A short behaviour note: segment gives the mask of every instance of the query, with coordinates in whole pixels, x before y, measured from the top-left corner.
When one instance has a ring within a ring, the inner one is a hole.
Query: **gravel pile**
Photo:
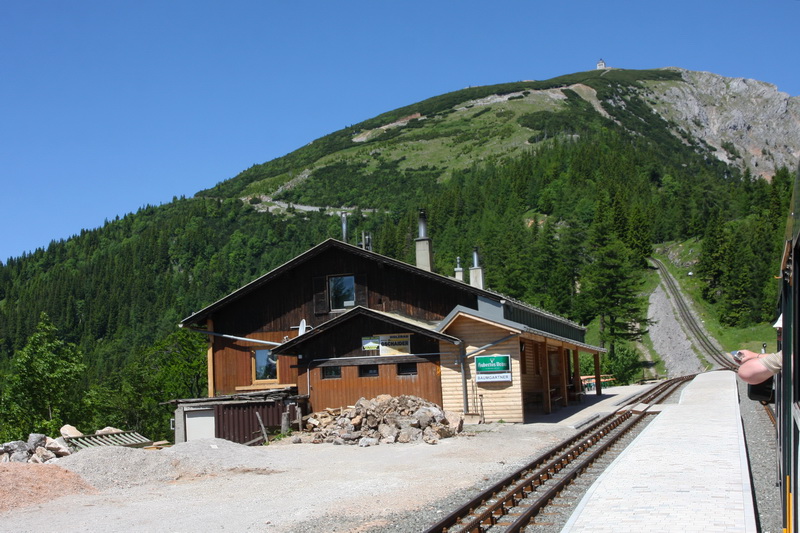
[[[124,491],[130,488],[153,483],[160,483],[232,473],[269,473],[274,472],[264,466],[267,460],[265,447],[248,447],[222,439],[207,439],[183,443],[158,451],[113,446],[90,448],[64,458],[58,462],[59,466],[77,474],[97,489],[104,491]]]

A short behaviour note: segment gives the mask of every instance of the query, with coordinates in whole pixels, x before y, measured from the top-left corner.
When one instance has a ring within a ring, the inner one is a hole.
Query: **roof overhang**
[[[555,344],[568,348],[591,353],[607,353],[605,348],[594,346],[532,328],[526,325],[503,318],[495,314],[483,313],[479,311],[462,306],[457,306],[436,327],[437,331],[445,332],[460,317],[493,325],[510,333],[517,333],[522,336],[531,335],[542,338]]]
[[[236,290],[201,310],[194,313],[180,322],[181,327],[205,324],[206,320],[215,312],[238,300],[303,263],[331,249],[339,249],[375,262],[414,274],[475,295],[481,297],[519,307],[577,328],[586,329],[579,325],[567,319],[488,289],[479,289],[456,279],[422,269],[418,267],[335,239],[329,238],[280,266]]]
[[[305,344],[353,320],[364,318],[371,318],[383,323],[402,328],[412,333],[416,333],[437,340],[459,345],[462,341],[458,338],[440,331],[432,327],[427,327],[418,321],[391,314],[385,313],[360,306],[357,306],[309,331],[290,340],[274,348],[274,352],[283,355],[297,355],[302,351]]]

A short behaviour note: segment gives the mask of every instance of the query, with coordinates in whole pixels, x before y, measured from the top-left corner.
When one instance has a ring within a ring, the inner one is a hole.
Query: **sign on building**
[[[377,335],[369,337],[362,337],[362,350],[370,352],[378,352],[374,355],[406,355],[411,353],[410,346],[411,333],[397,334]]]
[[[512,381],[511,366],[511,360],[510,355],[491,355],[487,356],[476,356],[476,382],[505,382]]]

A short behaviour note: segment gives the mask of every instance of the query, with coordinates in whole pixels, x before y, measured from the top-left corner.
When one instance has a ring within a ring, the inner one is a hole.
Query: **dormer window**
[[[345,276],[333,276],[329,277],[329,284],[328,289],[330,310],[336,310],[347,309],[356,306],[355,281],[355,277],[350,274]]]
[[[339,274],[313,277],[313,290],[314,294],[313,303],[314,313],[318,315],[341,312],[357,306],[368,306],[368,294],[365,274]]]

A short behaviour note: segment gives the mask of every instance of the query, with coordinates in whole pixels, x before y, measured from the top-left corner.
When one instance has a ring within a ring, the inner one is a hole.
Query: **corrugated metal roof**
[[[69,444],[71,448],[78,450],[101,446],[145,447],[153,444],[153,442],[135,431],[120,431],[120,432],[86,435],[78,437],[64,437],[65,441]]]

